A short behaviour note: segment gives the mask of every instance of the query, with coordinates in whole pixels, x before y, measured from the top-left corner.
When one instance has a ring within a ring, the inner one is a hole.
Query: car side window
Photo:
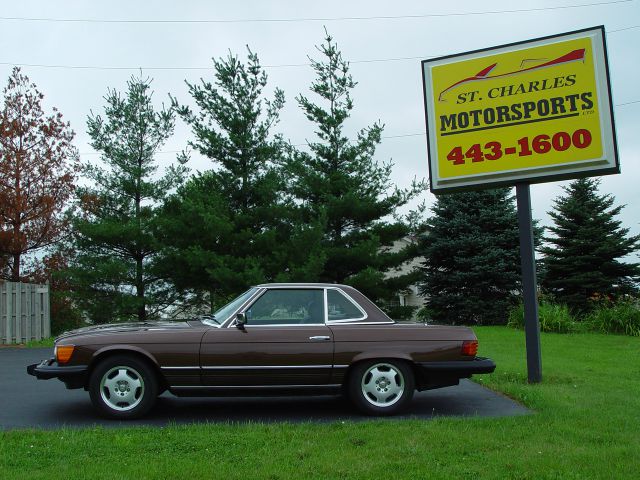
[[[343,294],[339,290],[329,289],[327,290],[328,310],[328,321],[353,320],[358,320],[364,318],[362,311],[350,300]]]
[[[308,324],[324,324],[324,295],[322,289],[273,289],[267,291],[254,302],[246,311],[247,325],[285,325]]]

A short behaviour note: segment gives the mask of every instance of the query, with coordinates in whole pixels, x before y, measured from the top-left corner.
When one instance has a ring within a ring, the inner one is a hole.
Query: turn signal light
[[[477,354],[478,346],[478,341],[476,340],[466,340],[468,341],[464,341],[462,345],[461,354],[467,356],[474,356]]]
[[[55,351],[55,355],[56,361],[60,364],[67,363],[70,359],[74,350],[74,345],[59,345],[61,346],[56,346]]]

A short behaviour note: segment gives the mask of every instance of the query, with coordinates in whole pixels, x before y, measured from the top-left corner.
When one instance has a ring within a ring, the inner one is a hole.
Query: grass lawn
[[[23,345],[28,348],[54,347],[54,341],[55,337],[50,337],[48,338],[44,338],[40,340],[35,340],[27,342],[27,343]]]
[[[640,338],[593,334],[542,334],[544,382],[539,385],[527,386],[523,332],[500,327],[476,328],[480,343],[480,354],[492,357],[499,366],[494,374],[475,378],[485,385],[517,399],[537,412],[533,415],[498,419],[452,418],[429,421],[371,421],[359,423],[311,424],[219,424],[152,428],[102,429],[0,432],[0,478],[105,478],[186,478],[261,479],[408,478],[419,480],[430,478],[561,479],[602,479],[640,478]]]
[[[36,348],[49,347],[53,347],[55,338],[53,337],[47,337],[49,338],[44,338],[40,340],[33,340],[25,343],[15,344],[0,344],[0,347],[27,348]]]

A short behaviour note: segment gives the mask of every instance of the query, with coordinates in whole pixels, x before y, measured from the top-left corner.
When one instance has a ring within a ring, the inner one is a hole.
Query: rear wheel
[[[129,355],[117,355],[106,359],[98,364],[93,371],[90,379],[89,390],[91,401],[100,414],[109,418],[120,419],[132,419],[141,417],[153,407],[158,393],[158,382],[154,372],[146,362]]]
[[[415,382],[413,374],[410,368],[405,362],[398,360],[377,360],[359,363],[350,374],[348,383],[349,395],[354,404],[364,413],[370,415],[393,415],[405,408],[412,399],[415,388]]]

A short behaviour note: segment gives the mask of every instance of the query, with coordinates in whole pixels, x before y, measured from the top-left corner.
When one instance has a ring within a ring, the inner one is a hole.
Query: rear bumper
[[[449,376],[457,376],[460,378],[467,378],[474,374],[492,373],[496,367],[495,363],[490,358],[476,357],[472,360],[466,361],[425,362],[417,364],[422,368],[425,373],[445,374]]]
[[[52,357],[51,359],[44,360],[38,364],[34,364],[27,366],[27,373],[41,380],[45,380],[53,378],[58,378],[70,389],[84,387],[88,366],[59,366]]]
[[[489,358],[477,357],[471,360],[451,361],[427,362],[417,363],[417,386],[418,390],[424,390],[456,385],[459,383],[459,379],[464,378],[469,378],[475,374],[479,374],[492,373],[496,367],[495,363]]]

